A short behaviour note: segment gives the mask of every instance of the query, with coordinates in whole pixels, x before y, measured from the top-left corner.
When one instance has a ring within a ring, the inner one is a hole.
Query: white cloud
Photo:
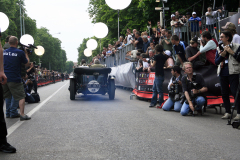
[[[38,28],[42,27],[46,27],[53,36],[61,40],[63,49],[66,50],[68,60],[72,61],[77,62],[78,54],[77,49],[82,42],[83,38],[92,37],[93,35],[93,24],[92,24],[87,11],[89,0],[25,0],[25,7],[27,11],[28,16],[36,20]],[[60,32],[62,34],[54,34]]]

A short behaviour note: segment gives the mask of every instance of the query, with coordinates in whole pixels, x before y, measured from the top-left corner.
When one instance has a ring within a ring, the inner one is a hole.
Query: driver
[[[89,67],[92,68],[106,68],[105,65],[100,64],[100,61],[97,59],[95,59],[94,62],[94,64]]]

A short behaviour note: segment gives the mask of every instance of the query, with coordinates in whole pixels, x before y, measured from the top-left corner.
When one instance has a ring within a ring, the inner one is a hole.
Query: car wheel
[[[71,100],[75,100],[75,93],[76,95],[75,88],[75,83],[74,79],[70,79],[70,98]]]
[[[115,98],[115,83],[114,79],[111,79],[109,82],[109,89],[108,93],[109,95],[109,99],[112,100]]]

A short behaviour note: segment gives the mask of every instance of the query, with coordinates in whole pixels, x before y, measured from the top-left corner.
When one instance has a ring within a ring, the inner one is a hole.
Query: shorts
[[[9,82],[6,83],[8,84],[2,85],[3,88],[4,98],[11,98],[12,95],[14,99],[17,100],[25,99],[25,95],[26,97],[25,93],[23,83]]]

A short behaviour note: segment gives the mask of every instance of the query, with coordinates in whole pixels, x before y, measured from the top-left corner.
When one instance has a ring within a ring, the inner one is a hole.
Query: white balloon
[[[89,39],[86,44],[87,48],[91,50],[95,50],[97,48],[98,44],[96,40],[94,39]]]
[[[2,32],[6,31],[9,25],[9,20],[6,14],[5,14],[1,12],[0,13],[0,28],[1,32]]]
[[[93,32],[95,37],[99,38],[103,38],[107,36],[108,32],[108,28],[107,25],[101,22],[94,24]]]
[[[122,1],[116,0],[105,0],[106,4],[111,8],[115,10],[122,10],[126,8],[130,5],[132,0],[120,0]]]
[[[34,44],[34,40],[32,36],[28,34],[23,35],[20,39],[20,43],[27,46],[30,44],[33,45]]]
[[[37,54],[35,55],[42,56],[44,54],[45,50],[42,46],[38,46],[36,47],[38,48],[33,51]]]
[[[84,54],[86,57],[90,57],[92,54],[92,50],[91,50],[87,48],[84,50]]]

